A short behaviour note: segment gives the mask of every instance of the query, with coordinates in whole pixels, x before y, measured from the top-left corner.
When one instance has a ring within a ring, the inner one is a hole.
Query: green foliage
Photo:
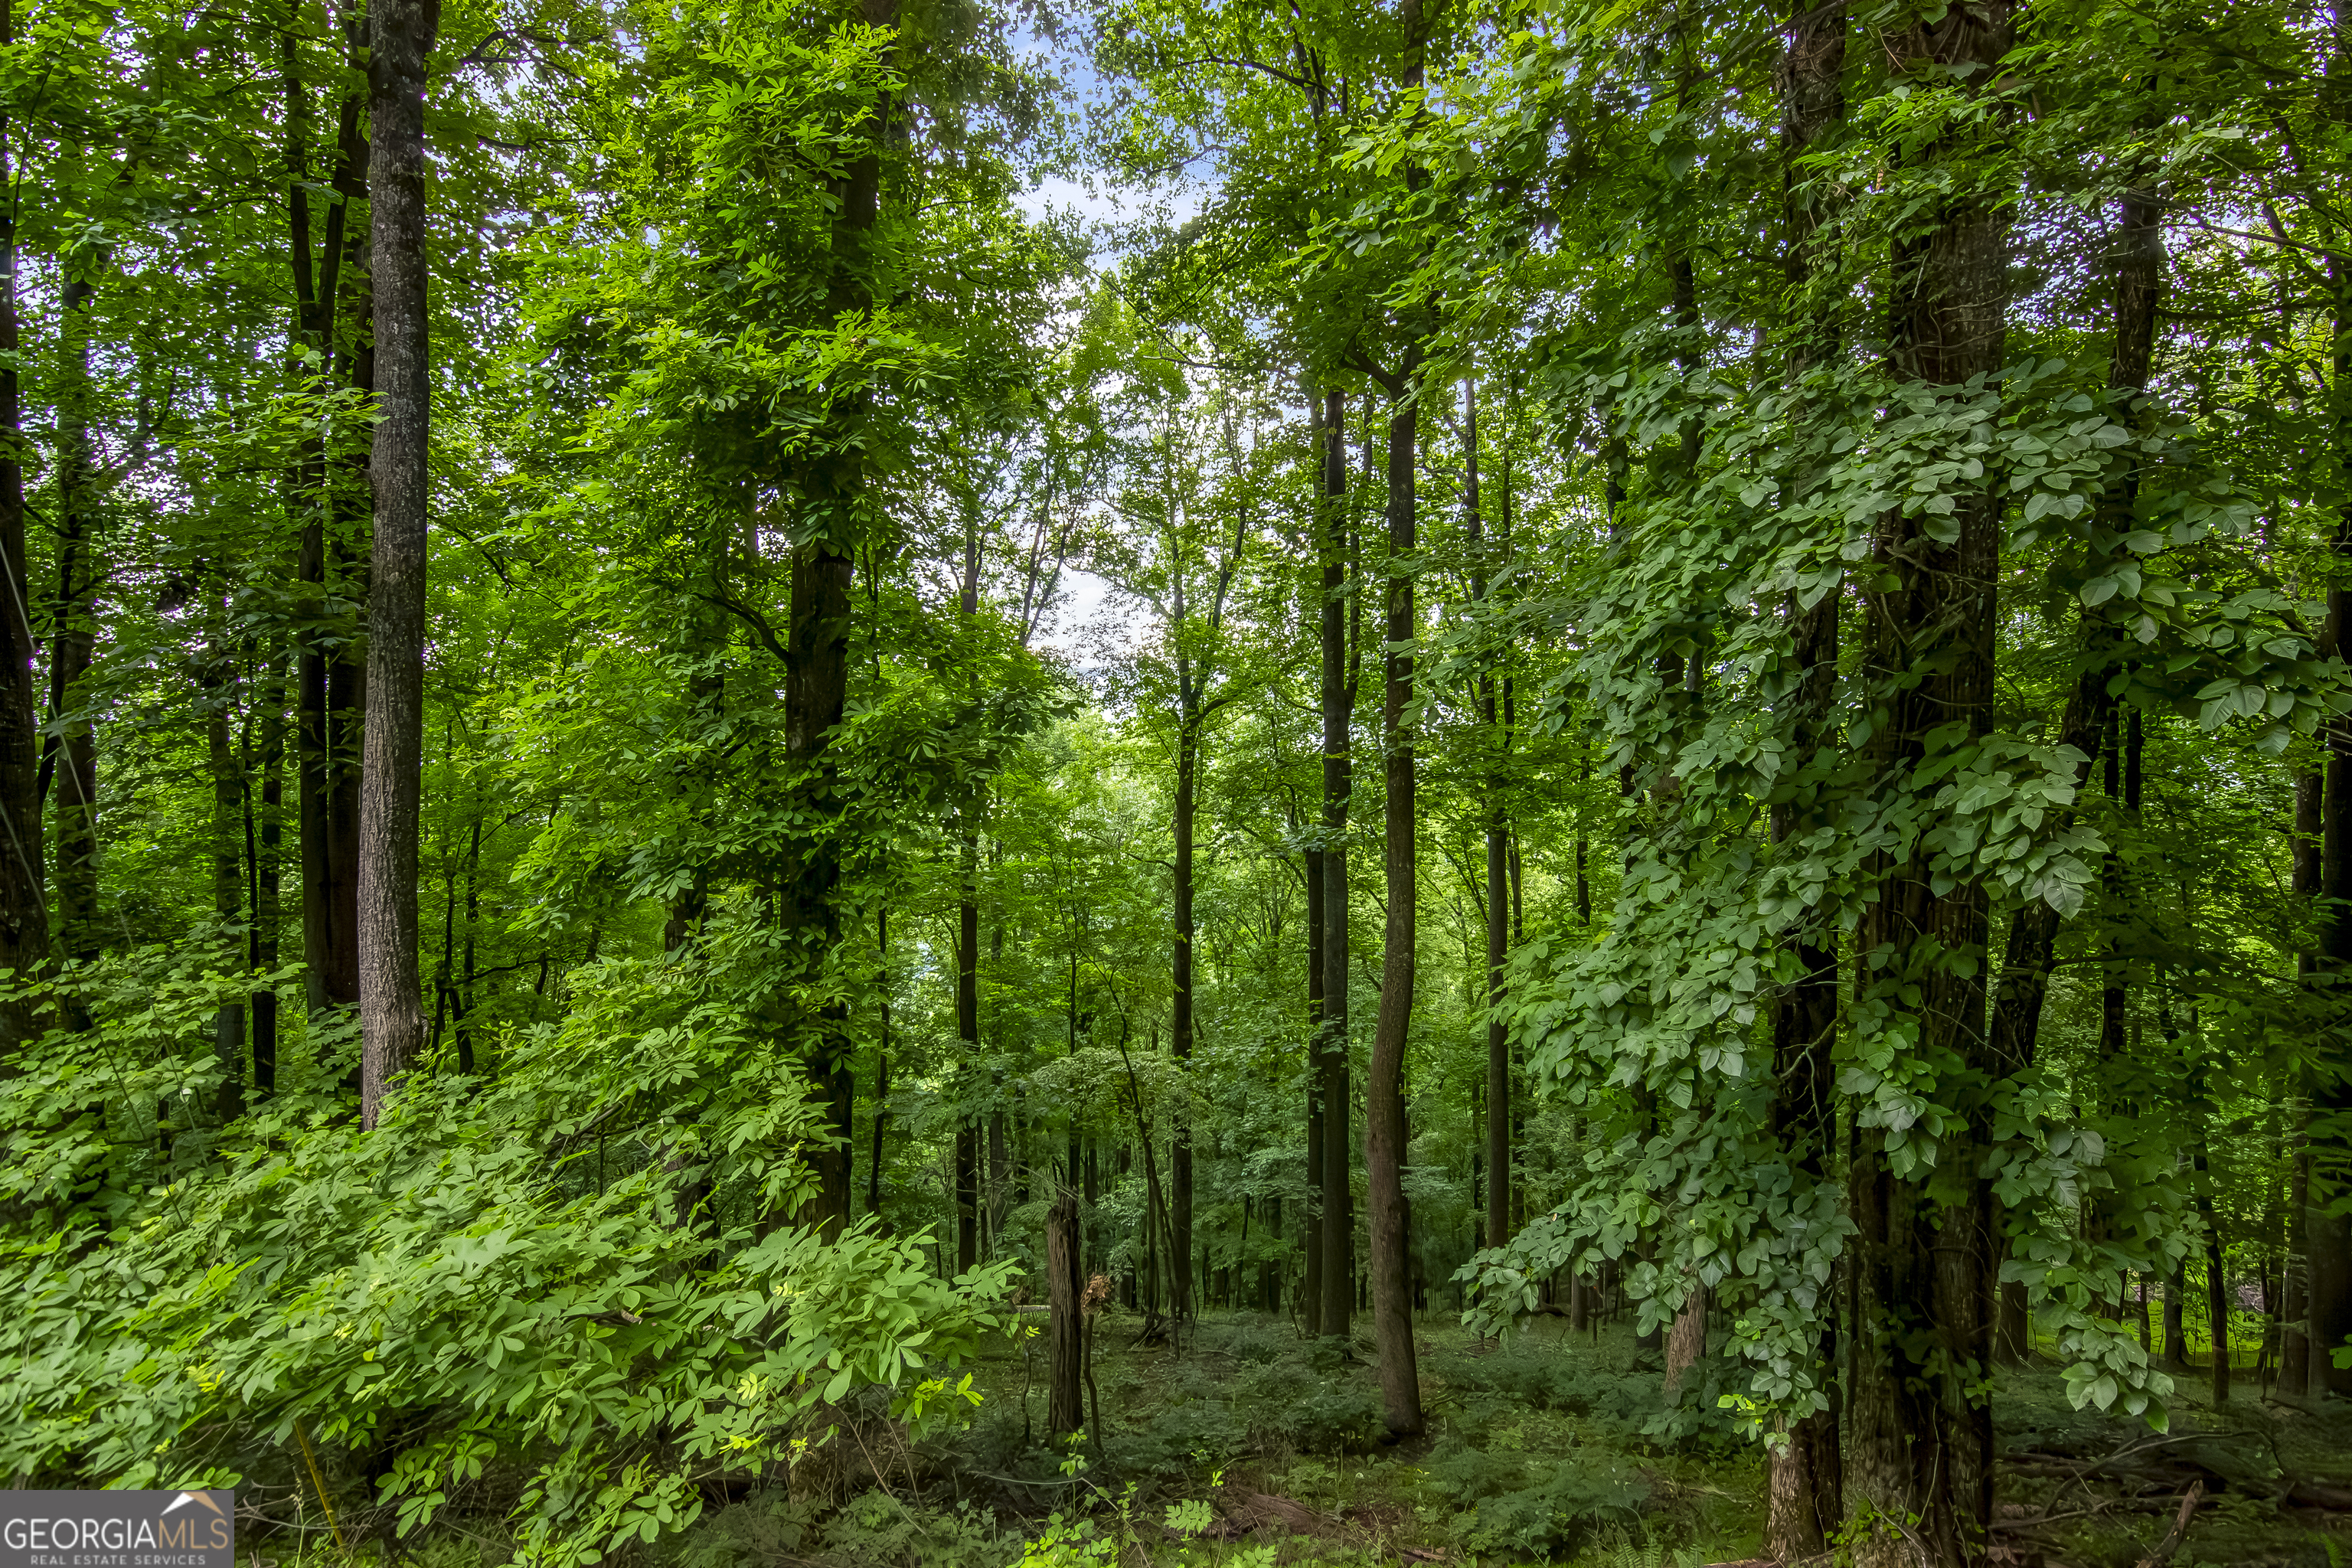
[[[11,1245],[5,1277],[22,1309],[6,1330],[25,1396],[4,1458],[21,1474],[93,1470],[141,1485],[233,1478],[243,1444],[287,1441],[300,1420],[321,1440],[363,1451],[395,1443],[382,1487],[406,1532],[427,1525],[448,1495],[499,1458],[530,1468],[513,1522],[521,1552],[533,1561],[583,1563],[693,1521],[703,1506],[689,1479],[702,1468],[784,1462],[831,1435],[824,1409],[857,1386],[880,1384],[916,1425],[958,1419],[970,1389],[948,1374],[993,1321],[974,1298],[933,1277],[912,1246],[860,1228],[832,1243],[782,1219],[808,1191],[802,1152],[819,1131],[792,1062],[765,1048],[748,1004],[771,950],[755,931],[734,929],[689,962],[613,960],[579,981],[572,1009],[539,1050],[518,1053],[495,1086],[455,1077],[418,1080],[369,1138],[289,1095],[220,1131],[211,1167],[148,1187],[103,1236],[78,1230]],[[55,1088],[12,1099],[13,1136],[31,1170],[64,1169],[89,1133],[38,1120],[72,1092]],[[157,1012],[97,1017],[90,1063],[126,1057],[155,1037]],[[427,1439],[401,1438],[407,1411],[447,1412]],[[113,1092],[115,1077],[92,1071],[76,1080],[84,1096]],[[964,1283],[984,1300],[1003,1291],[1000,1268]],[[137,1114],[127,1097],[108,1105],[110,1122]],[[178,994],[184,1026],[201,992]]]

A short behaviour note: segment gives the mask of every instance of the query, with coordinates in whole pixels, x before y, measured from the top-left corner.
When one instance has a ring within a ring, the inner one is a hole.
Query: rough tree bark
[[[1979,1380],[1990,1360],[1995,1271],[1993,1201],[1981,1179],[1950,1203],[1890,1166],[1881,1130],[1862,1130],[1849,1172],[1857,1304],[1850,1427],[1845,1436],[1844,1505],[1856,1563],[1871,1568],[1981,1561],[1991,1514],[1992,1426]],[[1933,733],[1983,735],[1993,695],[1993,597],[1999,550],[1999,501],[1986,486],[1954,492],[1954,511],[1932,531],[1921,517],[1883,514],[1872,552],[1879,578],[1865,595],[1873,676],[1887,684],[1888,721],[1864,753],[1888,788],[1904,788]],[[1948,142],[1924,150],[1959,174],[1958,185],[1894,247],[1889,353],[1895,374],[1938,388],[1957,388],[2004,363],[2007,237],[1998,202],[1969,188],[1963,149]],[[1864,914],[1855,951],[1888,952],[1892,967],[1871,977],[1916,985],[1916,1050],[1989,1077],[1999,1070],[1987,1044],[1984,967],[1943,962],[1941,953],[1980,954],[1987,943],[1987,897],[1980,884],[1937,889],[1924,858],[1882,864],[1878,898]],[[1889,41],[1897,62],[1958,70],[1969,91],[1985,91],[2011,42],[2008,5],[1996,0],[1915,22]],[[1952,1132],[1942,1165],[1973,1170],[1981,1112]]]
[[[1045,1268],[1049,1311],[1048,1427],[1055,1438],[1063,1437],[1082,1428],[1086,1423],[1081,1391],[1084,1355],[1083,1279],[1079,1241],[1079,1214],[1076,1194],[1066,1189],[1056,1197],[1048,1215]]]
[[[362,1052],[362,1125],[374,1127],[385,1095],[423,1047],[426,1026],[419,992],[417,881],[428,504],[429,358],[423,110],[426,64],[439,23],[439,0],[373,0],[371,14],[370,88],[372,242],[378,419],[369,468],[375,515],[370,577],[367,679],[372,713],[363,738],[357,889]]]

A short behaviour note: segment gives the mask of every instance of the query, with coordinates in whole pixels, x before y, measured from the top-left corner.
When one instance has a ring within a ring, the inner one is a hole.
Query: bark
[[[1309,849],[1305,855],[1307,939],[1307,1063],[1305,1076],[1307,1100],[1307,1184],[1311,1192],[1320,1194],[1326,1149],[1324,1110],[1317,1051],[1323,1027],[1325,913],[1323,849]],[[1304,1238],[1304,1278],[1299,1300],[1303,1331],[1309,1337],[1320,1334],[1323,1255],[1318,1233],[1310,1225]]]
[[[245,783],[231,735],[234,666],[225,641],[226,616],[226,583],[216,580],[209,605],[214,624],[211,646],[205,650],[201,685],[205,711],[207,757],[213,794],[209,842],[215,917],[226,929],[244,919],[243,838]],[[245,1105],[246,1015],[242,1001],[223,1004],[215,1018],[215,1053],[223,1073],[215,1109],[223,1124],[241,1114]],[[239,937],[230,964],[245,956],[246,942]]]
[[[1924,1181],[1896,1175],[1885,1156],[1883,1131],[1863,1131],[1849,1173],[1858,1308],[1843,1497],[1853,1548],[1860,1568],[1982,1561],[1991,1510],[1992,1425],[1980,1378],[1992,1352],[1995,1266],[1992,1195],[1981,1177],[1953,1201],[1939,1200]],[[1878,576],[1864,596],[1872,637],[1868,661],[1880,679],[1910,674],[1886,692],[1887,721],[1864,754],[1887,788],[1902,789],[1938,730],[1972,740],[1984,734],[1993,695],[1993,598],[1999,544],[1999,502],[1985,486],[1957,492],[1948,540],[1937,540],[1916,517],[1885,514],[1873,547]],[[1938,387],[1957,387],[2003,364],[2007,246],[1998,204],[1963,188],[1894,248],[1891,350],[1895,373]],[[2000,1069],[1987,1046],[1983,966],[1948,964],[1938,953],[1981,954],[1988,937],[1986,891],[1971,883],[1937,890],[1924,858],[1881,863],[1878,897],[1864,914],[1855,949],[1892,955],[1882,981],[1903,978],[1921,1054],[1990,1078]],[[2009,9],[1998,1],[1916,24],[1892,41],[1895,58],[1969,68],[1965,80],[1981,89],[2010,44]],[[1973,1171],[1988,1112],[1971,1102],[1939,1163]],[[1960,150],[1937,146],[1924,155],[1963,163]]]
[[[1705,1286],[1694,1283],[1682,1309],[1675,1315],[1667,1332],[1664,1349],[1664,1394],[1669,1405],[1677,1399],[1685,1376],[1706,1355],[1709,1293]]]
[[[282,651],[272,658],[262,700],[260,752],[255,771],[260,781],[255,853],[252,941],[249,948],[251,970],[261,975],[275,972],[279,961],[284,799],[285,711],[288,680],[288,661]],[[277,1092],[278,995],[274,986],[259,984],[249,994],[253,1092],[258,1100]],[[471,945],[468,937],[468,970],[471,973]],[[473,909],[469,886],[469,919]]]
[[[1505,969],[1509,949],[1507,852],[1511,835],[1503,798],[1505,758],[1511,736],[1498,722],[1494,676],[1488,671],[1478,678],[1480,721],[1494,734],[1498,758],[1487,781],[1485,923],[1487,1003],[1485,1154],[1487,1172],[1485,1214],[1486,1245],[1499,1247],[1509,1238],[1512,1172],[1510,1131],[1511,1084],[1508,1031],[1502,1016]],[[1478,436],[1475,384],[1465,385],[1465,506],[1466,531],[1474,554],[1473,598],[1484,602],[1488,592],[1484,556],[1485,540],[1478,487]]]
[[[357,884],[360,733],[365,678],[348,638],[309,633],[302,637],[297,666],[299,826],[307,999],[311,1011],[358,1002]],[[294,331],[299,344],[318,356],[315,368],[298,361],[296,373],[323,388],[339,374],[358,392],[373,393],[374,377],[369,278],[359,261],[360,237],[349,221],[353,203],[364,197],[371,151],[362,130],[362,98],[349,94],[339,105],[332,190],[314,259],[307,102],[295,59],[299,18],[281,35],[287,97],[289,251],[296,299]],[[352,514],[350,487],[337,482],[337,470],[347,466],[313,440],[297,464],[295,486],[303,512],[296,574],[315,615],[324,617],[329,599],[329,557],[342,561],[362,520]],[[360,293],[349,344],[339,344],[336,328],[343,268],[348,262],[358,278]],[[357,66],[363,15],[346,22],[346,40]]]
[[[2308,1265],[2311,1162],[2304,1113],[2299,1108],[2290,1119],[2290,1154],[2286,1248],[2282,1286],[2283,1334],[2279,1378],[2281,1393],[2291,1398],[2305,1396],[2310,1388],[2313,1361],[2309,1318]],[[2315,899],[2322,884],[2322,847],[2326,773],[2315,770],[2300,774],[2296,781],[2296,816],[2292,845],[2292,889],[2301,900]],[[2317,955],[2308,950],[2299,956],[2299,969],[2307,985],[2316,970]],[[2323,647],[2320,656],[2327,657],[2334,649]]]
[[[95,632],[94,598],[102,572],[97,551],[98,480],[89,427],[90,310],[94,290],[87,280],[70,276],[63,285],[59,406],[58,574],[50,674],[50,709],[62,731],[45,742],[45,764],[55,752],[57,941],[64,957],[80,963],[95,959],[103,946],[99,913],[97,760],[93,725],[77,713],[83,699],[80,686],[91,665]],[[46,765],[41,784],[44,795],[50,786]]]
[[[1417,408],[1406,399],[1419,368],[1418,350],[1405,350],[1391,394],[1398,403],[1390,419],[1387,465],[1390,564],[1387,582],[1387,644],[1383,714],[1385,795],[1384,865],[1387,905],[1381,995],[1367,1079],[1365,1146],[1368,1184],[1369,1262],[1384,1425],[1392,1438],[1418,1435],[1423,1428],[1412,1335],[1409,1244],[1402,1172],[1407,1154],[1402,1079],[1416,979],[1416,764],[1405,714],[1413,694],[1414,661],[1409,647],[1417,632],[1412,557],[1417,547],[1414,490]]]
[[[873,1105],[871,1153],[866,1194],[866,1212],[880,1226],[882,1212],[881,1183],[890,1079],[890,1058],[892,1021],[888,969],[888,913],[887,907],[877,913],[877,937],[879,965],[877,985],[880,1009],[880,1031]]]
[[[2162,1314],[2162,1325],[2164,1340],[2164,1365],[2168,1371],[2185,1372],[2189,1367],[2185,1328],[2187,1287],[2185,1266],[2176,1263],[2167,1277]]]
[[[373,274],[378,416],[369,469],[375,516],[370,573],[367,686],[373,713],[363,734],[357,889],[362,1054],[362,1125],[375,1126],[385,1096],[423,1047],[425,1026],[418,984],[417,883],[428,506],[429,360],[423,108],[425,66],[439,23],[439,0],[373,0],[369,68]]]
[[[2201,1142],[2191,1153],[2196,1180],[2196,1202],[2203,1226],[2210,1344],[2210,1396],[2215,1406],[2227,1403],[2231,1394],[2231,1366],[2229,1328],[2229,1301],[2224,1255],[2212,1194],[2212,1178],[2206,1148]]]
[[[1322,600],[1318,623],[1322,731],[1323,1013],[1316,1048],[1323,1119],[1319,1233],[1321,1305],[1312,1323],[1322,1335],[1348,1334],[1352,1309],[1350,1266],[1354,1225],[1352,1203],[1349,1026],[1350,977],[1347,820],[1352,787],[1351,721],[1357,687],[1349,630],[1348,532],[1344,502],[1349,479],[1344,394],[1335,390],[1326,395],[1322,561]]]
[[[1083,1279],[1079,1244],[1079,1215],[1076,1194],[1065,1189],[1053,1204],[1048,1215],[1045,1266],[1049,1311],[1048,1426],[1056,1439],[1079,1430],[1086,1424],[1081,1388],[1084,1357]]]
[[[1193,1046],[1194,833],[1202,720],[1197,710],[1193,679],[1185,661],[1180,658],[1180,701],[1174,809],[1174,855],[1171,1047],[1181,1074],[1188,1071]],[[1191,1316],[1192,1306],[1193,1161],[1188,1117],[1178,1114],[1171,1128],[1171,1191],[1172,1312],[1179,1317]]]
[[[963,891],[960,905],[955,954],[957,970],[955,999],[958,1034],[968,1075],[979,1055],[977,1005],[977,964],[979,925],[976,831],[968,817],[963,837]],[[968,1115],[959,1121],[954,1152],[958,1231],[957,1250],[959,1273],[975,1267],[979,1255],[979,1128]]]
[[[31,668],[36,644],[26,611],[33,592],[27,568],[24,482],[19,453],[22,437],[15,206],[0,206],[0,574],[5,574],[7,595],[0,604],[0,825],[9,836],[0,849],[0,971],[23,974],[44,966],[50,954],[49,922],[44,890],[43,851],[37,779],[39,742]],[[15,1070],[14,1058],[41,1026],[28,1004],[0,1004],[0,1070]],[[0,182],[13,185],[6,116],[0,113]],[[16,41],[12,0],[0,0],[0,47]]]
[[[1819,254],[1823,215],[1797,161],[1833,133],[1843,116],[1842,83],[1850,23],[1843,5],[1814,7],[1795,0],[1780,72],[1784,217],[1790,235],[1783,263],[1790,291],[1800,300],[1790,335],[1789,378],[1793,384],[1836,350],[1834,320],[1811,304],[1807,291],[1827,258]],[[1803,1184],[1828,1182],[1835,1122],[1832,1058],[1841,986],[1835,935],[1809,926],[1792,935],[1803,977],[1777,1000],[1772,1017],[1775,1085],[1773,1131]],[[1843,1516],[1834,1310],[1822,1312],[1812,1372],[1822,1384],[1824,1407],[1785,1425],[1785,1442],[1769,1450],[1765,1551],[1785,1563],[1825,1552]],[[1809,608],[1792,604],[1792,658],[1798,677],[1795,735],[1798,765],[1810,766],[1824,747],[1839,660],[1841,588],[1833,588]],[[1772,807],[1769,827],[1776,843],[1810,824],[1790,801]]]
[[[2352,1339],[2352,1214],[2332,1212],[2352,1178],[2352,1152],[2346,1140],[2352,1124],[2352,1074],[2345,1070],[2339,1055],[2309,1075],[2310,1120],[2306,1131],[2310,1201],[2305,1216],[2308,1360],[2308,1393],[2352,1396],[2352,1368],[2336,1366],[2332,1352]],[[2352,1005],[2352,721],[2339,718],[2328,726],[2324,793],[2320,879],[2321,942],[2313,981],[2339,1018]],[[2337,458],[2352,479],[2352,260],[2332,251],[2326,260],[2331,288],[2333,343],[2329,398]],[[2328,612],[2320,653],[2341,655],[2347,646],[2347,628],[2352,626],[2352,583],[2344,575],[2352,563],[2352,507],[2342,508],[2334,541],[2338,572],[2327,593]]]

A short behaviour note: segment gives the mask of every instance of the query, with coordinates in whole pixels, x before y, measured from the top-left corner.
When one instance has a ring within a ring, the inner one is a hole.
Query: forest
[[[2296,0],[0,0],[0,1468],[15,1491],[227,1488],[251,1568],[1371,1568],[1375,1564],[1942,1568],[2329,1568],[2352,1555],[2352,14]]]

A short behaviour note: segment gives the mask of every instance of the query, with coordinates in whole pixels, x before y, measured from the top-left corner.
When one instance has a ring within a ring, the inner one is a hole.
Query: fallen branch
[[[2171,1528],[2151,1554],[2140,1560],[2138,1568],[2159,1568],[2172,1558],[2185,1540],[2204,1493],[2204,1483],[2200,1480],[2193,1483],[2182,1500]]]

